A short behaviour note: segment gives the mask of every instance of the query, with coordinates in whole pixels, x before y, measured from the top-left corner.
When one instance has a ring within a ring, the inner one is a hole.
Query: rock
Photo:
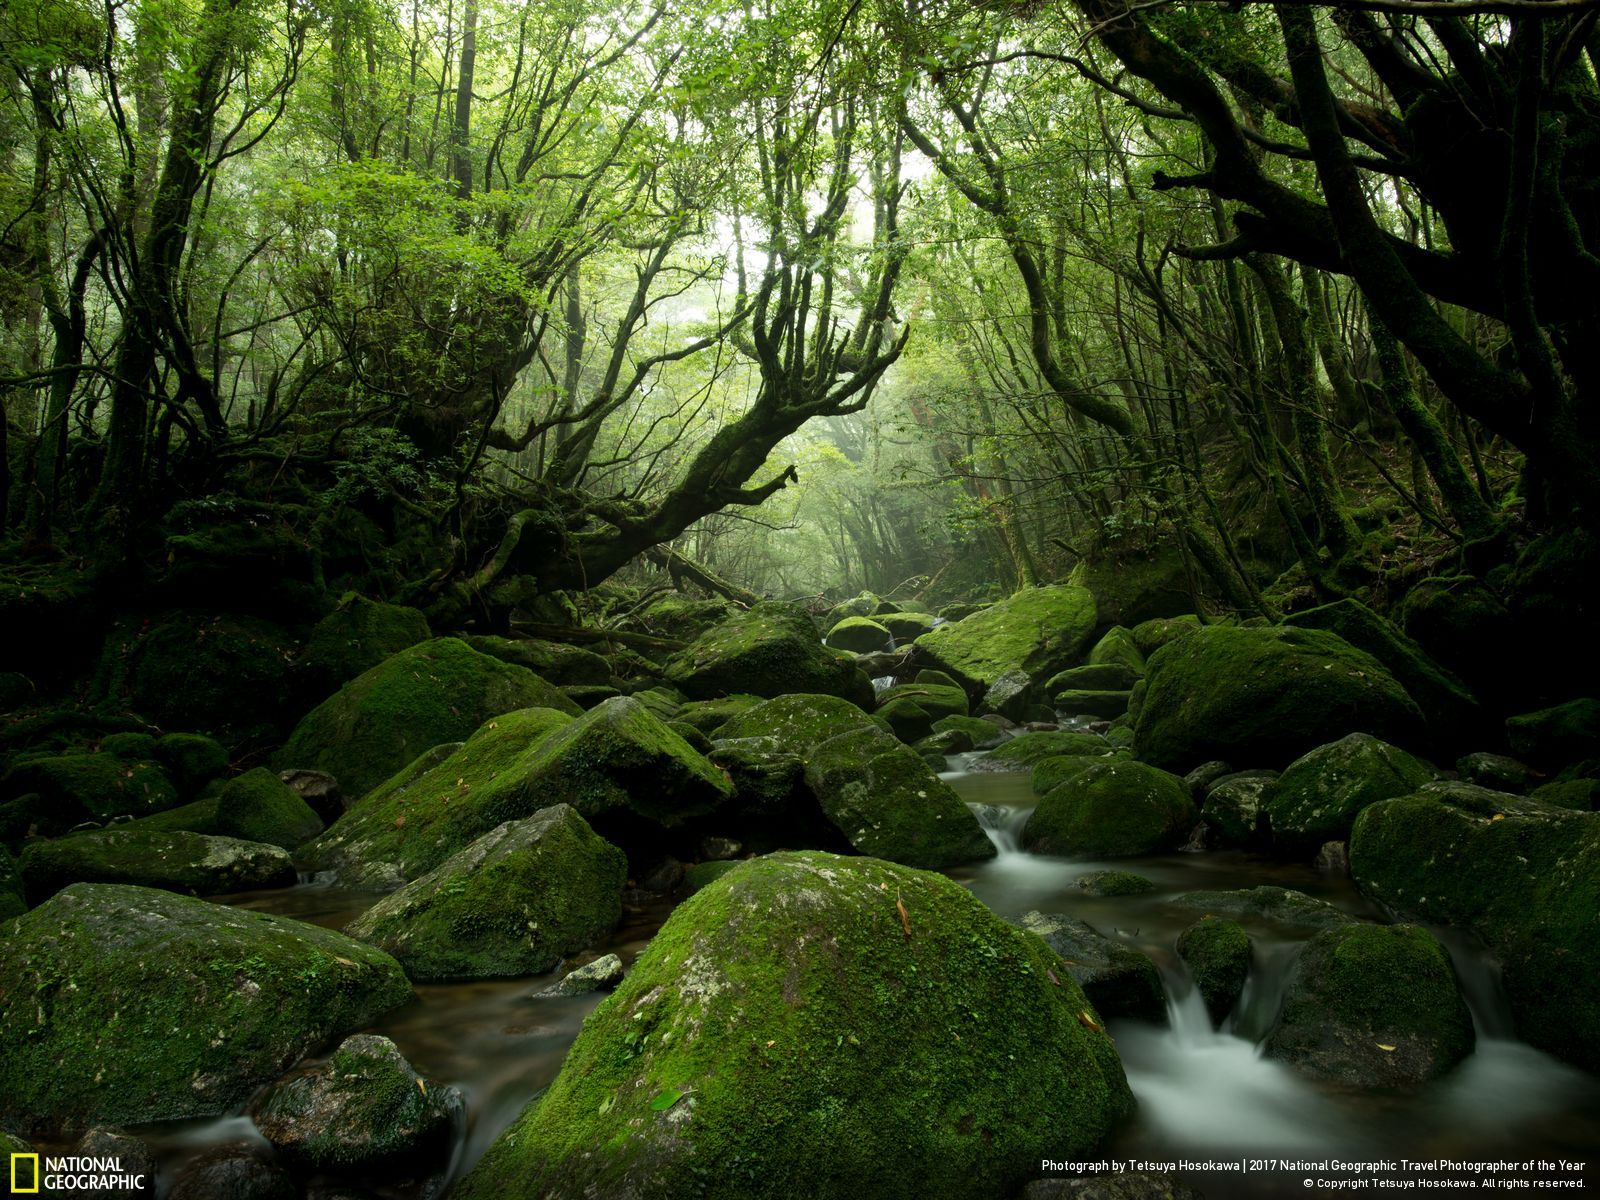
[[[699,844],[700,856],[706,860],[725,860],[739,857],[743,849],[741,843],[728,837],[704,837]]]
[[[1369,804],[1411,793],[1437,777],[1437,771],[1404,751],[1364,733],[1355,733],[1306,753],[1288,766],[1264,799],[1263,809],[1269,821],[1273,842],[1280,850],[1308,855],[1325,841],[1346,839],[1358,813]]]
[[[361,797],[431,747],[465,738],[488,720],[519,708],[542,707],[576,715],[579,708],[557,689],[528,670],[480,654],[456,638],[439,638],[402,651],[356,677],[304,717],[273,761],[277,769],[312,768],[332,773],[348,796]]]
[[[21,763],[5,774],[4,791],[12,796],[35,792],[39,797],[38,813],[42,833],[61,833],[87,820],[99,824],[120,816],[141,816],[174,808],[181,798],[164,770],[156,762],[127,763],[110,753],[79,753],[35,758]]]
[[[1265,840],[1267,832],[1261,825],[1261,814],[1276,784],[1278,773],[1270,771],[1250,771],[1227,775],[1215,781],[1206,795],[1202,809],[1202,816],[1224,844],[1242,846]]]
[[[1495,694],[1514,683],[1526,669],[1523,632],[1498,597],[1479,580],[1469,575],[1424,578],[1412,586],[1398,606],[1398,618],[1406,634],[1439,662],[1460,676],[1483,695]]]
[[[1533,770],[1517,760],[1507,756],[1484,752],[1474,752],[1457,759],[1456,771],[1468,782],[1494,790],[1519,793],[1524,791],[1536,776]]]
[[[522,1195],[743,1198],[752,1190],[820,1199],[927,1196],[933,1179],[941,1196],[975,1198],[1009,1194],[1034,1173],[1043,1154],[1088,1154],[1133,1107],[1115,1052],[1080,990],[1039,942],[1009,927],[960,886],[941,876],[860,858],[794,852],[746,862],[680,905],[647,947],[618,991],[589,1016],[553,1085],[489,1150],[453,1193],[459,1200]]]
[[[666,723],[666,727],[674,732],[692,749],[703,756],[709,753],[713,747],[710,739],[696,727],[689,723],[675,719]]]
[[[695,864],[687,868],[684,875],[684,889],[687,894],[691,895],[701,890],[716,880],[727,874],[741,864],[736,861],[722,860]]]
[[[1021,928],[1038,935],[1060,959],[1099,1014],[1108,1017],[1129,1017],[1156,1022],[1165,1021],[1166,1003],[1159,972],[1149,957],[1120,941],[1101,934],[1089,924],[1064,915],[1031,911],[1021,918]]]
[[[158,1164],[154,1151],[145,1141],[116,1128],[98,1127],[88,1130],[69,1151],[71,1157],[116,1161],[115,1175],[128,1178],[130,1186],[96,1188],[93,1194],[112,1200],[147,1200],[155,1196]]]
[[[432,636],[426,617],[417,609],[376,601],[351,593],[333,611],[316,623],[299,659],[307,693],[324,696],[369,669],[408,648],[429,640]]]
[[[828,739],[869,726],[889,733],[889,723],[874,715],[870,715],[851,702],[827,694],[792,694],[765,701],[734,716],[717,731],[721,742],[754,738],[772,738],[786,750],[802,754]]]
[[[770,697],[793,693],[808,693],[838,696],[870,709],[874,701],[870,680],[847,658],[842,658],[822,647],[816,626],[802,607],[785,602],[763,601],[704,632],[691,646],[672,657],[666,665],[666,679],[692,699],[706,699],[739,693]]]
[[[936,735],[958,729],[972,739],[971,750],[981,750],[992,749],[1007,740],[1004,732],[996,725],[980,717],[944,717],[934,723],[933,730]]]
[[[1087,666],[1119,666],[1142,677],[1146,664],[1146,655],[1138,646],[1131,631],[1126,627],[1118,625],[1109,629],[1089,651],[1085,659]]]
[[[337,933],[297,921],[139,887],[78,883],[16,920],[0,940],[0,1118],[86,1124],[184,1119],[226,1113],[298,1058],[335,1036],[361,1028],[413,995],[399,964],[387,955]]]
[[[1147,659],[1156,651],[1169,643],[1187,635],[1202,627],[1198,616],[1190,613],[1174,617],[1154,618],[1138,623],[1129,630],[1129,638],[1137,651]]]
[[[1126,549],[1103,549],[1077,562],[1067,580],[1094,593],[1101,623],[1130,626],[1149,619],[1171,617],[1191,610],[1195,603],[1190,581],[1190,571],[1175,540],[1163,539],[1151,546]]]
[[[984,691],[978,707],[980,713],[1000,714],[1013,721],[1022,721],[1028,718],[1034,707],[1033,694],[1034,690],[1032,677],[1021,668],[1005,671]]]
[[[152,761],[156,756],[156,737],[147,733],[126,731],[109,734],[100,740],[97,750],[110,754],[126,762]]]
[[[824,643],[832,648],[863,654],[869,654],[889,647],[894,637],[885,626],[868,617],[851,616],[841,620],[830,628]]]
[[[415,879],[505,821],[520,819],[559,803],[570,803],[583,818],[623,837],[642,825],[658,831],[711,812],[733,794],[728,778],[634,699],[620,696],[573,720],[545,708],[502,714],[485,724],[459,750],[425,772],[393,779],[347,812],[320,837],[300,848],[296,860],[307,870],[333,870],[351,882],[373,881],[397,872],[402,879]]]
[[[587,711],[612,698],[625,694],[620,688],[608,685],[567,685],[560,688],[561,692],[582,711]]]
[[[621,983],[624,977],[624,969],[621,959],[615,954],[608,954],[583,966],[570,971],[557,983],[533,994],[534,998],[550,998],[574,996],[612,990]]]
[[[633,692],[633,699],[659,720],[666,722],[676,719],[687,699],[682,693],[673,688],[658,686]]]
[[[1019,836],[1023,847],[1036,853],[1091,856],[1130,856],[1180,847],[1199,817],[1182,779],[1145,764],[1123,759],[1092,761],[1042,796]]]
[[[1204,799],[1209,793],[1212,786],[1222,779],[1235,773],[1233,767],[1224,760],[1211,760],[1196,767],[1184,776],[1184,782],[1198,801]]]
[[[823,626],[831,628],[840,621],[853,617],[871,617],[884,608],[884,601],[871,591],[863,591],[856,596],[841,602],[829,610],[823,617]],[[888,605],[889,610],[894,612],[894,605]]]
[[[925,613],[909,612],[879,614],[876,618],[877,622],[887,629],[898,645],[906,644],[935,627],[936,622],[933,616]]]
[[[1511,747],[1520,757],[1541,766],[1557,766],[1594,756],[1600,745],[1600,699],[1582,698],[1552,707],[1511,717],[1506,722],[1506,734]]]
[[[430,1155],[442,1158],[448,1151],[452,1125],[461,1117],[465,1105],[459,1091],[422,1080],[389,1038],[364,1034],[346,1038],[330,1059],[275,1084],[252,1105],[251,1116],[263,1136],[288,1160],[307,1168],[373,1171]]]
[[[1053,694],[1050,700],[1057,712],[1070,716],[1090,716],[1111,719],[1127,713],[1130,695],[1127,690],[1117,691],[1074,689],[1064,689]]]
[[[962,729],[950,729],[943,732],[933,733],[913,743],[911,748],[931,764],[936,758],[942,763],[947,756],[971,752],[975,747],[971,735]],[[943,764],[934,768],[936,772],[944,770]]]
[[[953,676],[974,696],[986,691],[1007,671],[1019,669],[1036,678],[1047,678],[1079,660],[1097,620],[1094,596],[1088,590],[1066,584],[1026,589],[955,624],[943,625],[917,638],[914,645],[933,666]]]
[[[1148,878],[1131,871],[1111,869],[1104,869],[1091,872],[1078,878],[1076,886],[1089,895],[1100,897],[1114,897],[1149,894],[1156,890],[1156,885]]]
[[[525,819],[507,822],[477,839],[431,871],[384,898],[345,927],[346,934],[392,954],[414,981],[515,977],[546,972],[565,955],[585,948],[620,922],[627,863],[623,853],[600,838],[571,806],[558,804]]]
[[[1092,755],[1060,755],[1040,760],[1034,767],[1030,779],[1031,790],[1038,796],[1042,796],[1081,773],[1090,765],[1103,760],[1104,756]]]
[[[1023,733],[1003,743],[990,753],[985,761],[990,766],[999,766],[1005,769],[1028,769],[1046,758],[1061,756],[1103,756],[1112,752],[1103,739],[1095,735],[1070,731]]]
[[[602,655],[580,647],[546,640],[527,638],[503,638],[476,634],[462,639],[473,649],[506,662],[525,667],[549,682],[560,687],[603,687],[612,685],[612,666]]]
[[[264,768],[256,768],[226,783],[217,799],[214,828],[218,834],[243,840],[266,843],[290,850],[320,833],[324,827],[321,819],[299,795],[272,772]]]
[[[1350,842],[1351,873],[1363,893],[1394,911],[1427,923],[1471,928],[1501,960],[1506,992],[1521,1036],[1538,1047],[1592,1070],[1600,1070],[1600,999],[1593,982],[1600,977],[1600,815],[1567,811],[1532,800],[1461,784],[1434,783],[1417,794],[1372,805],[1357,820]]]
[[[1580,811],[1592,811],[1600,808],[1600,780],[1587,777],[1553,781],[1535,788],[1530,794],[1531,798],[1543,803]]]
[[[1445,949],[1421,926],[1352,924],[1318,933],[1304,948],[1290,975],[1279,1021],[1264,1043],[1266,1056],[1286,1061],[1302,1073],[1331,1082],[1366,1088],[1394,1088],[1420,1084],[1441,1075],[1470,1054],[1474,1043],[1472,1022]]]
[[[1166,902],[1176,908],[1202,911],[1210,914],[1261,920],[1296,929],[1324,930],[1353,924],[1355,919],[1329,903],[1295,890],[1262,884],[1254,888],[1228,891],[1202,890],[1183,893]]]
[[[932,734],[936,722],[948,716],[965,716],[969,713],[966,693],[957,687],[925,684],[905,684],[887,688],[878,695],[877,715],[885,721],[900,740],[909,744]]]
[[[1349,877],[1348,843],[1344,841],[1328,841],[1318,851],[1313,864],[1318,871],[1341,877]]]
[[[1211,626],[1198,629],[1157,651],[1149,661],[1145,695],[1134,726],[1141,757],[1156,765],[1178,770],[1221,756],[1275,767],[1340,734],[1363,731],[1401,744],[1421,736],[1422,720],[1418,707],[1380,663],[1332,634],[1308,629]]]
[[[133,884],[192,895],[207,896],[265,888],[292,886],[298,878],[289,855],[279,847],[250,841],[178,831],[163,833],[124,826],[75,834],[53,841],[35,841],[25,849],[19,868],[29,902],[37,905],[73,883]]]
[[[776,737],[746,737],[715,742],[707,759],[727,774],[735,789],[731,809],[760,820],[764,826],[770,819],[796,813],[808,799],[804,781],[804,766],[800,752],[785,747]]]
[[[1136,671],[1123,663],[1115,662],[1103,664],[1093,664],[1070,668],[1053,675],[1044,686],[1045,693],[1052,695],[1065,690],[1103,690],[1127,692],[1142,676],[1143,670]]]
[[[24,899],[23,883],[15,860],[5,847],[0,846],[0,923],[24,912],[28,907]]]
[[[247,1143],[238,1143],[208,1149],[182,1166],[167,1200],[296,1200],[297,1191],[289,1172],[263,1161],[258,1155],[255,1147]]]
[[[724,621],[735,612],[730,602],[717,598],[697,600],[666,592],[629,620],[628,627],[662,637],[691,640],[719,622]]]
[[[762,703],[763,697],[746,694],[741,694],[718,699],[690,702],[681,706],[675,718],[694,726],[708,737],[718,737],[721,726],[734,717]]]
[[[945,672],[933,669],[919,669],[912,680],[915,684],[951,687],[961,687],[957,680]]]
[[[344,811],[346,799],[335,777],[326,772],[301,769],[292,769],[279,772],[279,779],[292,790],[325,822],[332,822]]]
[[[937,613],[938,617],[947,623],[953,623],[961,621],[992,606],[989,602],[957,602],[941,606]]]
[[[1177,940],[1177,952],[1188,967],[1213,1022],[1220,1023],[1231,1011],[1241,996],[1251,964],[1252,949],[1248,933],[1236,922],[1207,915],[1184,930]]]
[[[171,733],[155,740],[155,755],[182,797],[198,797],[208,784],[228,773],[230,764],[227,752],[215,739],[201,734]]]
[[[1205,1200],[1202,1193],[1166,1174],[1122,1171],[1114,1173],[1073,1178],[1050,1178],[1033,1181],[1023,1190],[1021,1200]]]
[[[657,895],[665,895],[674,891],[681,885],[685,876],[685,868],[684,863],[668,855],[657,862],[652,868],[641,876],[638,885],[640,891]]]

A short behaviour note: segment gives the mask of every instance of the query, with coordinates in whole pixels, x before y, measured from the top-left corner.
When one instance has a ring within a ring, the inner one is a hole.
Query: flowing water
[[[1035,801],[1026,773],[970,770],[981,759],[962,755],[944,777],[973,808],[999,851],[995,860],[951,873],[997,913],[1013,920],[1032,909],[1073,915],[1149,954],[1162,972],[1170,1000],[1166,1025],[1116,1020],[1109,1023],[1139,1106],[1109,1151],[1118,1157],[1168,1162],[1183,1156],[1479,1158],[1495,1154],[1588,1159],[1600,1145],[1600,1080],[1515,1040],[1494,963],[1469,938],[1443,930],[1478,1027],[1477,1049],[1465,1063],[1433,1085],[1407,1095],[1354,1094],[1316,1085],[1257,1052],[1257,1044],[1273,1023],[1290,967],[1307,933],[1245,918],[1255,941],[1255,962],[1241,1002],[1220,1029],[1214,1028],[1173,947],[1179,933],[1200,914],[1166,903],[1176,892],[1273,884],[1305,891],[1364,919],[1382,919],[1346,879],[1237,852],[1179,853],[1103,862],[1073,861],[1021,853],[1016,839]],[[443,1176],[376,1194],[407,1200],[434,1194],[476,1162],[488,1145],[553,1078],[597,996],[534,1000],[531,995],[556,977],[418,986],[413,1002],[381,1019],[373,1030],[392,1038],[421,1075],[462,1090],[469,1118]],[[375,900],[376,895],[312,882],[293,889],[232,897],[230,902],[338,929]],[[162,1161],[162,1195],[183,1162],[209,1145],[259,1139],[247,1117],[235,1116],[136,1129],[154,1145]],[[582,960],[615,951],[630,965],[671,909],[664,903],[628,909],[623,925]],[[1111,898],[1091,897],[1076,886],[1081,876],[1108,866],[1137,871],[1157,884],[1154,894]],[[1210,1196],[1283,1195],[1283,1179],[1265,1176],[1229,1181],[1225,1192],[1195,1180]]]

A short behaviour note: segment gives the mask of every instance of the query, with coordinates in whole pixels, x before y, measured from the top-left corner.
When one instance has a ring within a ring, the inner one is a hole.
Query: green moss
[[[1365,734],[1356,733],[1310,751],[1288,766],[1265,797],[1263,810],[1270,821],[1273,841],[1282,850],[1310,854],[1327,841],[1345,841],[1360,810],[1373,803],[1411,793],[1439,776],[1433,768],[1396,747]]]
[[[1221,1022],[1233,1008],[1242,993],[1251,966],[1252,948],[1248,933],[1236,922],[1207,915],[1181,932],[1177,944],[1177,952],[1188,967],[1213,1022]]]
[[[930,614],[914,612],[882,613],[874,619],[891,633],[897,644],[905,644],[935,627],[935,618]]]
[[[288,856],[278,847],[181,831],[164,832],[121,826],[110,829],[87,831],[57,840],[30,843],[22,855],[20,870],[29,901],[36,905],[74,882],[135,884],[195,895],[215,895],[261,888],[289,886],[296,882],[296,874]]]
[[[950,716],[966,716],[968,712],[967,695],[961,688],[931,684],[906,684],[888,688],[879,694],[877,712],[900,740],[908,743],[917,741],[931,733],[937,721]]]
[[[1186,840],[1198,818],[1187,789],[1180,778],[1141,763],[1125,760],[1101,760],[1090,763],[1041,797],[1019,838],[1024,847],[1037,853],[1097,856],[1127,856],[1174,848]]]
[[[931,734],[912,743],[912,749],[931,763],[936,756],[941,761],[948,756],[972,751],[974,747],[972,739],[967,733],[959,729],[950,729],[945,731]],[[944,769],[942,765],[935,768],[936,772]]]
[[[1058,692],[1066,690],[1116,691],[1127,693],[1143,674],[1142,669],[1137,671],[1123,663],[1104,663],[1070,668],[1051,677],[1044,685],[1045,693],[1052,696]]]
[[[684,887],[686,894],[692,894],[699,891],[736,868],[741,864],[738,860],[720,860],[693,864],[685,870]]]
[[[108,753],[127,762],[150,761],[156,759],[156,738],[150,734],[134,732],[120,732],[108,735],[101,739],[98,749],[104,753]]]
[[[1030,784],[1035,794],[1041,796],[1081,773],[1091,765],[1102,760],[1103,755],[1067,754],[1048,757],[1037,761],[1033,768]]]
[[[992,606],[986,602],[957,602],[941,606],[936,615],[948,623],[959,622]]]
[[[1071,731],[1040,731],[1020,734],[1004,743],[991,752],[987,760],[991,763],[1004,763],[1019,769],[1028,768],[1049,757],[1080,755],[1105,755],[1111,751],[1103,739],[1095,735]]]
[[[1050,698],[1051,704],[1056,712],[1073,716],[1088,716],[1104,719],[1109,719],[1127,714],[1131,694],[1126,690],[1064,689],[1054,693]]]
[[[1247,889],[1191,891],[1171,898],[1168,902],[1173,907],[1252,920],[1299,930],[1324,930],[1354,923],[1354,919],[1334,905],[1295,890],[1266,885]]]
[[[1600,780],[1589,778],[1577,778],[1566,780],[1557,780],[1537,787],[1530,794],[1531,798],[1543,803],[1579,811],[1589,811],[1600,808]]]
[[[954,624],[943,625],[917,638],[914,644],[933,665],[951,675],[974,694],[987,690],[1009,670],[1020,669],[1035,677],[1047,677],[1077,661],[1096,622],[1095,598],[1086,589],[1065,585],[1026,589],[995,605]]]
[[[1580,698],[1552,707],[1511,717],[1506,722],[1507,737],[1513,751],[1537,765],[1558,766],[1592,756],[1600,745],[1600,699]]]
[[[893,636],[885,626],[868,617],[852,616],[841,620],[831,627],[824,642],[832,648],[865,654],[888,649]]]
[[[1154,548],[1107,552],[1078,561],[1068,578],[1069,583],[1086,588],[1094,594],[1101,621],[1132,625],[1150,618],[1168,617],[1192,607],[1194,603],[1187,569],[1175,537],[1156,542]]]
[[[520,976],[549,971],[565,955],[586,947],[620,921],[627,862],[622,852],[599,837],[572,807],[558,804],[527,819],[503,823],[434,869],[378,903],[346,927],[346,933],[394,955],[414,981]]]
[[[1120,625],[1110,628],[1089,651],[1085,660],[1086,664],[1093,666],[1119,666],[1141,676],[1145,669],[1146,655],[1139,647],[1129,629]]]
[[[742,693],[771,697],[792,693],[813,693],[839,696],[869,707],[872,701],[871,683],[850,661],[837,657],[823,648],[816,626],[802,607],[784,602],[766,601],[735,615],[702,634],[690,647],[671,658],[666,667],[667,680],[695,700]]]
[[[591,1015],[555,1081],[456,1188],[463,1200],[511,1195],[574,1194],[725,1198],[859,1197],[864,1186],[883,1199],[1007,1195],[1035,1173],[1042,1153],[1085,1154],[1100,1144],[1133,1105],[1114,1051],[1077,986],[1054,971],[1055,959],[1039,941],[1005,925],[958,885],[942,877],[871,860],[804,852],[744,863],[679,906],[615,993]]]
[[[428,640],[432,636],[425,616],[417,609],[380,602],[353,594],[345,597],[337,609],[320,620],[313,629],[300,658],[300,665],[311,691],[323,695],[405,649]]]
[[[1135,649],[1146,658],[1167,644],[1193,632],[1201,627],[1199,616],[1191,613],[1173,617],[1153,618],[1139,623],[1127,631]]]
[[[140,816],[174,807],[181,798],[164,770],[154,762],[127,762],[108,752],[39,757],[24,762],[7,774],[6,787],[11,794],[34,792],[42,798],[49,828],[59,833],[85,820],[104,822],[119,816]]]
[[[215,806],[215,830],[226,836],[274,845],[290,850],[323,831],[323,822],[302,798],[272,772],[264,768],[256,768],[224,784]]]
[[[339,934],[293,920],[137,887],[83,884],[70,888],[16,920],[0,943],[0,1119],[76,1123],[148,1122],[226,1113],[302,1055],[335,1036],[359,1028],[410,998],[411,988],[394,959]]]
[[[0,922],[19,915],[28,908],[24,898],[23,886],[16,862],[8,850],[0,846]]]
[[[804,751],[828,739],[870,724],[888,733],[887,722],[870,716],[854,703],[829,695],[795,694],[780,697],[749,708],[735,715],[718,730],[718,738],[726,740],[754,737],[774,737],[787,749]]]
[[[1105,869],[1088,873],[1077,880],[1077,887],[1088,894],[1101,897],[1115,897],[1150,894],[1156,890],[1155,884],[1146,877],[1131,871],[1111,869]]]
[[[230,766],[227,752],[219,742],[205,735],[186,733],[170,733],[158,739],[155,746],[155,757],[162,763],[182,796],[198,796],[208,783],[226,774]]]
[[[580,710],[565,695],[530,671],[477,653],[456,638],[439,638],[402,651],[358,676],[303,718],[273,761],[277,769],[312,768],[334,774],[347,796],[361,796],[432,746],[465,738],[488,719],[519,708],[544,707],[575,715]]]
[[[1276,774],[1271,772],[1244,772],[1225,777],[1207,794],[1203,808],[1204,819],[1225,843],[1232,845],[1251,845],[1268,833],[1261,823],[1261,815],[1276,785]]]
[[[612,680],[611,666],[603,656],[580,647],[544,640],[519,638],[515,639],[478,635],[462,639],[474,649],[504,661],[528,668],[548,681],[559,686],[608,685]]]
[[[138,830],[150,832],[177,832],[181,831],[204,834],[215,834],[219,832],[216,821],[218,801],[217,796],[213,796],[116,826],[120,830]]]
[[[759,696],[743,694],[713,700],[697,701],[684,704],[675,717],[693,726],[709,737],[720,736],[719,730],[728,721],[764,702]]]
[[[936,720],[932,727],[934,734],[955,730],[963,732],[972,739],[974,749],[979,749],[1001,742],[1003,735],[998,726],[992,722],[973,717],[948,716]]]

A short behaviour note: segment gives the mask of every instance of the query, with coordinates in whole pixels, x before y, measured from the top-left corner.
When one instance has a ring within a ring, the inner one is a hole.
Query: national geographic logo
[[[10,1157],[9,1187],[12,1195],[54,1194],[59,1195],[154,1195],[153,1179],[144,1174],[124,1170],[119,1157],[42,1156],[37,1153],[12,1153]]]

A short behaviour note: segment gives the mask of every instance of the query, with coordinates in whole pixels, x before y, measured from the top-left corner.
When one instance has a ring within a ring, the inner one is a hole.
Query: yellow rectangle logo
[[[40,1157],[38,1153],[12,1153],[10,1157],[10,1190],[12,1194],[37,1194],[40,1190]],[[31,1186],[20,1186],[18,1178],[18,1162],[32,1162],[31,1178]]]

